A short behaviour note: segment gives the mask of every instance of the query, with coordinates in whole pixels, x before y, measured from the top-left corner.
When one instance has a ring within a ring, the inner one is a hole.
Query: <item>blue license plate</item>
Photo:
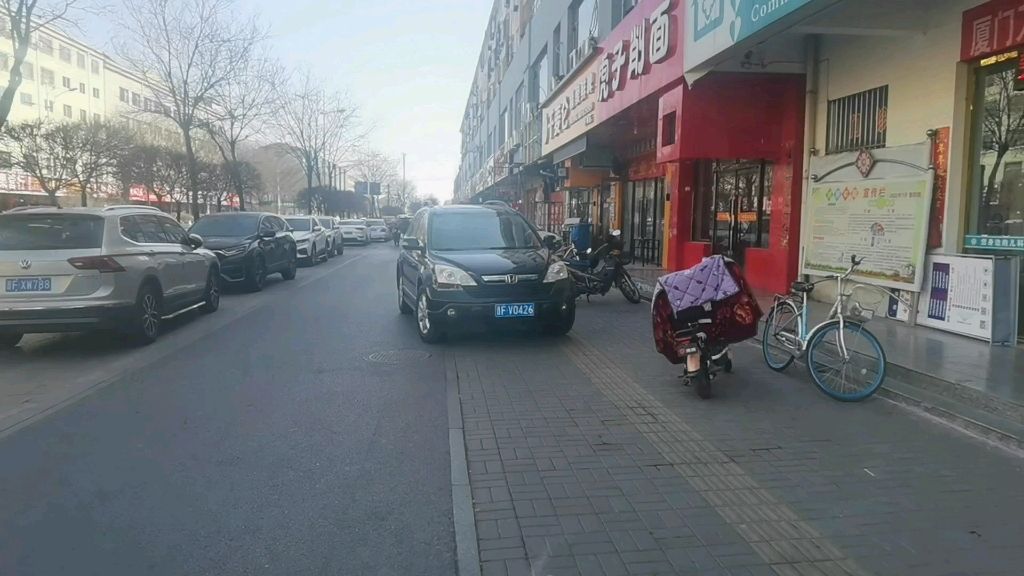
[[[523,303],[519,304],[499,304],[495,305],[495,318],[526,317],[533,317],[535,314],[535,307],[534,303]]]
[[[5,290],[9,293],[18,292],[52,292],[52,278],[12,278],[6,280]]]

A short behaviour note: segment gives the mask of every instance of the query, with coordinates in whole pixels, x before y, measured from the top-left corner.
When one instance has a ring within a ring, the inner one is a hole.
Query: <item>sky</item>
[[[240,10],[257,10],[271,26],[272,41],[282,62],[290,66],[306,65],[331,88],[347,93],[360,107],[362,119],[373,126],[369,144],[374,148],[398,156],[405,152],[407,179],[415,183],[421,194],[433,194],[443,201],[451,198],[460,156],[460,125],[491,6],[488,0],[318,0],[235,0]],[[99,42],[107,49],[110,43]]]

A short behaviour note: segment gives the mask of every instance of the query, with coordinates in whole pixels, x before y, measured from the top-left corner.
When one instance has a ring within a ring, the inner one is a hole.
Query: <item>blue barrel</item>
[[[580,254],[585,253],[591,246],[591,240],[593,225],[589,223],[579,223],[572,227],[570,234],[570,240]]]

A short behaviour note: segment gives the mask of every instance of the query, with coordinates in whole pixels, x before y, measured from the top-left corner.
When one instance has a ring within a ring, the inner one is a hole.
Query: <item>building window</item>
[[[48,112],[52,113],[54,110],[54,101],[50,100],[45,100],[44,103],[44,109]]]
[[[76,53],[76,63],[77,67],[83,70],[86,69],[86,55],[80,52]]]
[[[27,105],[33,105],[33,97],[31,93],[22,92],[20,96],[20,100],[22,104]]]
[[[552,56],[551,67],[553,76],[558,77],[562,76],[564,72],[562,64],[563,59],[562,54],[561,29],[561,25],[557,24],[554,30],[552,38]]]
[[[87,121],[87,111],[81,108],[80,113],[80,120],[84,122]]]
[[[155,110],[152,100],[149,98],[145,98],[144,101],[144,109],[147,111]]]
[[[93,116],[93,121],[96,122],[100,122],[101,120],[101,115],[98,113],[94,113]]]
[[[93,88],[92,90],[92,94],[95,99],[99,99],[100,97],[100,89],[98,88]]]
[[[72,118],[73,116],[73,111],[72,106],[68,105],[64,105],[63,110],[64,116],[68,118]]]
[[[46,55],[51,56],[54,54],[53,41],[51,38],[45,36],[41,36],[38,43],[38,48],[40,52]]]
[[[502,110],[499,116],[498,126],[497,141],[499,147],[503,146],[507,138],[507,130],[506,132],[508,117],[507,108]]]
[[[92,60],[91,63],[91,72],[94,74],[100,74],[100,62],[97,60]]]
[[[888,85],[828,101],[826,145],[826,155],[873,148],[881,148],[886,146],[887,121]]]
[[[85,83],[79,83],[79,92],[83,94],[86,94],[86,87]]]
[[[71,62],[71,57],[72,53],[70,48],[66,46],[61,45],[59,49],[59,60],[69,63]]]
[[[540,57],[535,62],[530,72],[530,102],[537,103],[542,103],[547,97],[549,90],[549,84],[550,80],[546,50],[542,50]]]
[[[132,100],[131,102],[134,107],[141,107],[142,103],[142,98],[140,94],[132,92]]]
[[[5,169],[9,169],[13,167],[13,158],[11,152],[4,151],[0,151],[0,168]]]
[[[40,67],[40,81],[42,85],[51,86],[55,86],[55,75],[53,71],[42,67]]]
[[[34,68],[33,64],[25,61],[22,65],[21,69],[23,77],[26,80],[32,81],[35,79]]]
[[[63,87],[67,89],[71,89],[72,87],[72,82],[70,78],[65,76],[63,77],[62,78],[62,83]]]
[[[124,103],[129,104],[130,102],[130,98],[129,91],[124,88],[120,88],[119,96],[119,100]]]

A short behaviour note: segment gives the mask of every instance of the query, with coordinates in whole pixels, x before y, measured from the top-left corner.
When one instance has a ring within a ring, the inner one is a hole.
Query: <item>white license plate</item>
[[[535,314],[535,303],[522,303],[520,304],[499,304],[495,305],[495,318],[501,318],[524,317],[533,317]]]
[[[48,277],[39,277],[37,278],[12,278],[6,279],[5,286],[5,291],[9,293],[24,292],[52,292],[52,279]]]

